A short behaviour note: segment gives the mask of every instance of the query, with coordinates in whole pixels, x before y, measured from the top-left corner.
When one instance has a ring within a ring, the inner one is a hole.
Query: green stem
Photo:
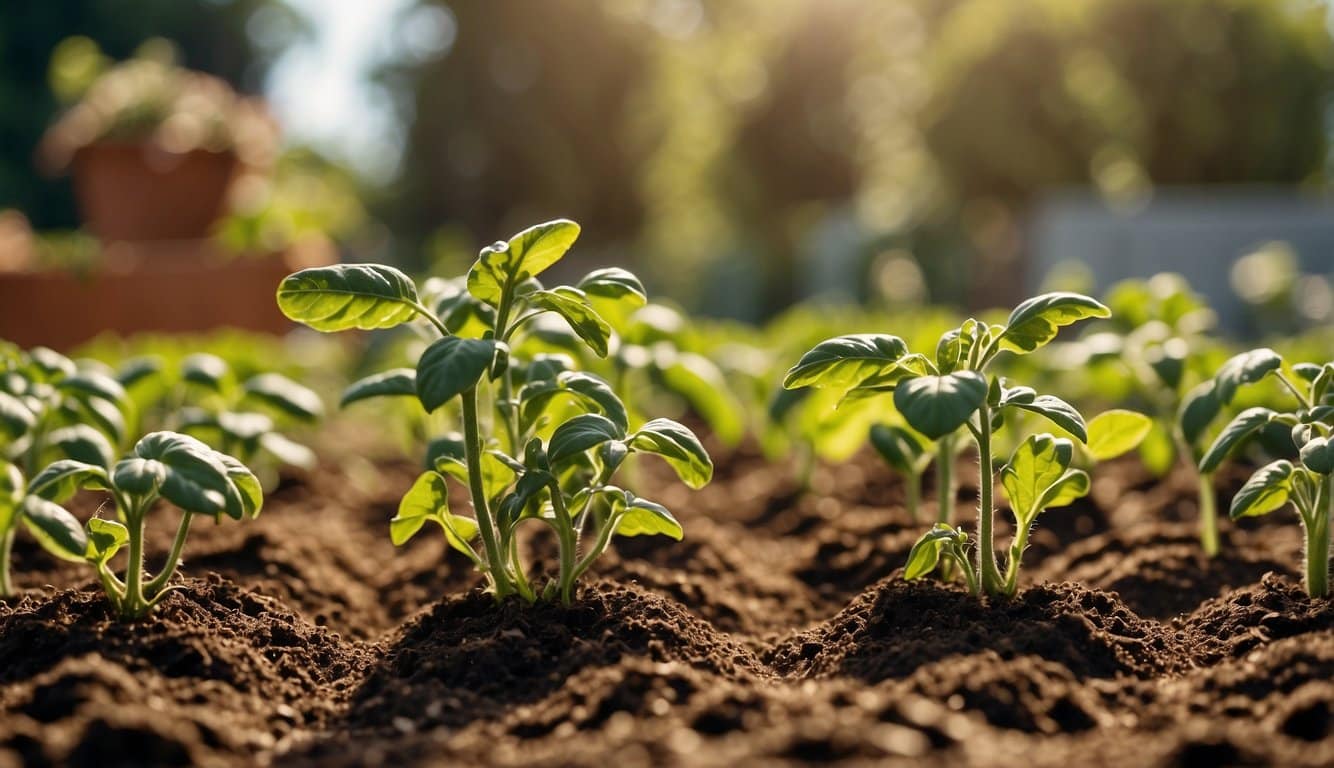
[[[938,511],[937,521],[951,524],[954,517],[957,489],[954,470],[955,450],[955,434],[944,435],[938,442],[936,463],[937,471],[937,489]]]
[[[536,598],[519,557],[517,536],[511,535],[506,547],[514,572],[514,584],[520,596],[526,601],[530,603],[534,602]]]
[[[1024,524],[1016,521],[1018,527],[1011,545],[1009,559],[1006,565],[1004,589],[1004,594],[1012,596],[1017,592],[1017,580],[1023,553],[1027,545],[1027,541],[1031,528],[1031,524]]]
[[[157,595],[170,580],[176,571],[182,555],[183,549],[193,517],[190,513],[182,512],[182,518],[167,559],[158,575],[149,581],[145,589],[146,596],[151,599]]]
[[[1326,477],[1324,492],[1317,495],[1317,501],[1309,517],[1302,515],[1306,534],[1306,560],[1305,583],[1308,595],[1315,598],[1323,598],[1329,596],[1330,526],[1330,521],[1334,514],[1334,474]]]
[[[9,597],[14,595],[15,591],[11,578],[11,560],[12,550],[17,531],[17,526],[11,526],[0,538],[0,597]]]
[[[487,569],[497,601],[501,600],[514,592],[510,582],[507,567],[497,540],[497,535],[490,512],[485,490],[481,466],[483,451],[478,419],[477,392],[474,386],[461,394],[465,444],[465,456],[467,463],[470,490],[476,519],[487,557]]]
[[[976,434],[979,456],[979,514],[978,537],[978,575],[983,591],[989,594],[997,594],[1003,591],[1004,585],[996,561],[994,545],[994,480],[992,464],[991,425],[990,405],[984,401],[977,411],[978,427]]]
[[[594,547],[587,552],[575,565],[573,578],[577,580],[607,548],[612,536],[620,521],[620,516],[609,516],[599,531]]]
[[[1198,494],[1200,534],[1201,546],[1206,555],[1211,558],[1215,557],[1219,554],[1220,545],[1217,515],[1217,504],[1212,474],[1200,472],[1198,476]]]
[[[121,606],[122,617],[126,619],[140,618],[147,609],[148,604],[144,597],[143,584],[143,540],[145,508],[137,505],[127,513],[126,520],[128,529],[129,547],[124,599]]]
[[[551,495],[555,517],[555,527],[559,542],[559,574],[558,579],[561,603],[568,606],[572,601],[578,545],[573,524],[561,495],[559,485],[553,481],[550,485]]]

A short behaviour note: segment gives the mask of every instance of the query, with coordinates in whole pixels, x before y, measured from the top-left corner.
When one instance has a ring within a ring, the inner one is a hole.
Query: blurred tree
[[[76,34],[89,38],[111,59],[126,59],[140,45],[154,36],[169,39],[177,45],[182,65],[221,76],[240,89],[255,93],[275,55],[302,29],[297,17],[279,0],[138,0],[130,7],[120,0],[9,0],[0,11],[0,210],[11,206],[24,212],[36,228],[71,228],[78,224],[67,179],[55,182],[38,176],[32,154],[43,132],[62,107],[48,80],[51,54],[62,41]]]

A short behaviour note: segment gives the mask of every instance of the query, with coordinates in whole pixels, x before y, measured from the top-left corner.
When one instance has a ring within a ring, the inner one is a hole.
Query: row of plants
[[[305,269],[282,280],[276,300],[286,316],[319,331],[407,329],[389,367],[353,382],[341,396],[343,408],[374,400],[393,405],[423,447],[424,470],[403,496],[388,532],[401,545],[433,522],[453,550],[472,561],[496,599],[572,601],[575,585],[617,536],[684,535],[672,512],[632,491],[637,456],[659,456],[692,489],[710,482],[714,466],[701,440],[679,420],[647,416],[684,403],[726,445],[754,433],[769,453],[844,458],[868,443],[904,476],[909,510],[917,520],[925,477],[934,476],[937,515],[909,554],[904,577],[960,579],[974,595],[1013,596],[1031,528],[1039,515],[1088,494],[1092,465],[1137,449],[1147,465],[1163,473],[1180,458],[1199,471],[1203,547],[1217,553],[1212,474],[1237,452],[1261,466],[1229,504],[1232,518],[1260,515],[1293,504],[1306,534],[1305,585],[1312,596],[1328,594],[1329,517],[1334,501],[1334,363],[1289,363],[1276,351],[1263,347],[1231,356],[1207,333],[1211,314],[1181,281],[1168,278],[1119,285],[1104,302],[1070,291],[1044,294],[1019,304],[1007,317],[970,318],[952,327],[942,312],[883,318],[792,315],[767,331],[786,342],[767,344],[755,331],[733,326],[699,327],[668,306],[650,303],[639,279],[621,268],[595,269],[572,285],[545,286],[538,278],[565,255],[580,233],[574,221],[539,224],[482,250],[467,275],[416,282],[397,269],[375,263]],[[275,371],[236,371],[220,356],[133,357],[114,367],[88,359],[73,361],[50,350],[5,348],[0,386],[0,424],[5,436],[0,505],[0,588],[10,595],[9,553],[18,530],[25,527],[53,555],[93,566],[113,606],[125,619],[143,616],[170,591],[193,517],[248,519],[258,514],[275,464],[312,465],[314,453],[288,435],[292,427],[316,422],[325,412],[320,395]],[[156,573],[145,569],[143,526],[160,499],[181,512],[173,547]],[[528,520],[540,523],[557,542],[557,571],[541,582],[520,555],[519,531]],[[960,528],[954,514],[957,457],[974,453],[979,467],[977,526]],[[116,518],[78,521],[65,506],[80,489],[109,494]],[[899,332],[814,337],[830,327],[876,319]],[[1111,317],[1121,325],[1057,343],[1062,327]],[[1007,551],[998,546],[995,521],[1006,506],[1015,523]],[[1071,402],[1129,404],[1088,418]],[[470,514],[449,499],[451,477],[467,489]],[[127,549],[124,576],[113,573],[110,562]]]

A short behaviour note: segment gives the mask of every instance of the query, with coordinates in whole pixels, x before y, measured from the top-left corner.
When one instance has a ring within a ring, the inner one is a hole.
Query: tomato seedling
[[[1213,381],[1213,393],[1219,403],[1229,402],[1237,387],[1272,375],[1290,392],[1296,407],[1284,410],[1253,406],[1241,412],[1224,428],[1200,460],[1200,471],[1211,474],[1223,461],[1251,438],[1276,425],[1286,429],[1295,456],[1270,462],[1256,470],[1230,502],[1231,519],[1264,515],[1293,503],[1305,533],[1304,586],[1311,597],[1329,596],[1330,520],[1334,513],[1334,361],[1321,365],[1306,363],[1291,366],[1291,377],[1281,356],[1266,347],[1236,356],[1222,367]]]
[[[123,389],[114,379],[97,370],[82,368],[59,353],[40,347],[25,351],[9,346],[0,351],[0,467],[0,596],[13,595],[10,555],[20,525],[28,529],[46,551],[63,559],[78,561],[83,557],[82,529],[68,511],[29,496],[29,481],[45,463],[66,457],[108,469],[125,437],[129,404]]]
[[[618,341],[597,306],[641,306],[646,298],[640,281],[624,269],[596,270],[573,286],[543,287],[536,277],[563,257],[580,233],[578,225],[565,219],[537,225],[483,249],[464,280],[430,280],[425,293],[403,272],[378,264],[355,264],[304,270],[283,279],[276,298],[286,316],[321,331],[372,330],[424,322],[435,337],[412,368],[395,369],[357,381],[344,393],[343,405],[378,396],[415,396],[428,413],[456,404],[464,433],[433,441],[430,469],[421,475],[403,498],[390,530],[394,543],[403,544],[429,522],[440,525],[450,546],[467,556],[484,575],[497,601],[516,594],[529,602],[541,598],[571,601],[574,584],[616,535],[662,534],[681,539],[682,528],[665,508],[609,483],[631,453],[659,454],[690,487],[700,487],[712,477],[712,462],[694,433],[669,419],[653,419],[632,430],[625,405],[604,379],[576,369],[570,356],[525,352],[541,349],[553,315],[594,354],[604,358]],[[527,520],[539,520],[554,531],[559,547],[559,574],[540,590],[533,587],[518,552],[517,528]],[[446,477],[453,475],[468,487],[474,516],[454,514],[448,503]],[[584,532],[596,528],[594,543],[583,551]],[[489,419],[483,419],[483,397],[489,395]]]
[[[153,432],[138,441],[131,455],[110,468],[69,459],[55,461],[31,480],[27,502],[52,514],[77,491],[86,489],[107,492],[115,504],[117,519],[92,518],[86,525],[84,559],[95,567],[108,599],[121,619],[132,620],[145,616],[169,593],[179,587],[169,584],[179,565],[191,522],[197,514],[212,518],[253,519],[262,507],[262,491],[257,477],[236,458],[212,449],[195,438],[172,432]],[[147,517],[159,500],[166,500],[181,510],[182,514],[168,558],[156,575],[150,577],[145,570],[144,534]],[[123,548],[128,546],[128,558],[124,580],[111,571],[110,560]]]
[[[1109,309],[1090,297],[1071,293],[1052,293],[1032,298],[1015,308],[1004,325],[991,325],[971,318],[939,339],[933,359],[910,350],[901,338],[886,334],[866,334],[836,337],[814,346],[787,374],[783,385],[790,388],[809,386],[841,388],[857,398],[892,394],[894,404],[909,426],[929,440],[939,440],[964,429],[972,439],[979,457],[980,491],[975,564],[970,556],[968,535],[946,522],[936,525],[915,544],[904,572],[908,579],[929,574],[942,559],[955,564],[973,594],[1012,595],[1017,591],[1020,562],[1033,521],[1043,510],[1068,504],[1088,492],[1089,476],[1072,465],[1075,453],[1072,441],[1045,433],[1033,435],[1021,442],[999,475],[1015,518],[1015,535],[1003,571],[996,553],[993,532],[996,508],[994,494],[993,436],[1010,412],[1023,411],[1039,414],[1085,443],[1089,437],[1084,419],[1074,407],[1053,395],[1038,395],[1031,387],[1011,385],[1000,376],[988,374],[987,367],[1003,352],[1028,354],[1054,340],[1060,328],[1086,318],[1109,316]]]

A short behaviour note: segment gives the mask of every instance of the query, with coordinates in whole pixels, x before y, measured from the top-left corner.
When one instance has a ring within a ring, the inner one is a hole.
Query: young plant
[[[15,594],[11,576],[11,552],[20,526],[27,528],[46,551],[65,560],[83,560],[82,530],[76,520],[64,510],[29,496],[29,480],[48,462],[67,457],[108,469],[125,437],[129,406],[123,388],[113,379],[96,370],[82,368],[59,353],[39,347],[25,352],[8,346],[0,352],[0,597]]]
[[[263,464],[274,460],[287,465],[309,468],[315,464],[315,454],[306,446],[287,437],[282,430],[292,424],[313,424],[324,416],[323,402],[315,392],[276,372],[262,372],[241,380],[225,360],[211,353],[195,353],[184,358],[175,372],[166,370],[159,359],[148,357],[129,360],[115,373],[117,378],[130,392],[156,385],[161,395],[151,409],[157,421],[165,428],[193,436],[249,464]]]
[[[108,599],[121,619],[132,620],[145,616],[170,592],[180,587],[169,584],[179,565],[191,522],[198,514],[218,521],[224,516],[239,520],[256,518],[262,506],[262,491],[257,477],[237,459],[215,450],[189,436],[171,432],[153,432],[139,440],[130,456],[116,463],[109,471],[105,467],[69,459],[54,462],[31,480],[25,503],[47,515],[73,518],[59,506],[81,489],[108,492],[116,506],[116,520],[97,518],[89,520],[85,531],[67,531],[71,539],[82,536],[85,544],[84,559],[95,567]],[[159,500],[167,500],[183,512],[170,552],[161,570],[150,576],[145,569],[144,534],[147,517]],[[111,571],[110,561],[122,548],[128,546],[128,559],[123,580]]]
[[[996,507],[994,496],[993,436],[1008,416],[1021,410],[1041,415],[1083,442],[1089,440],[1084,419],[1071,405],[1051,395],[1039,395],[1030,387],[1012,386],[986,369],[1003,351],[1026,355],[1053,340],[1060,328],[1086,318],[1108,316],[1108,309],[1092,298],[1072,293],[1050,293],[1020,303],[1004,325],[992,325],[971,319],[940,337],[933,359],[910,350],[901,338],[885,334],[842,336],[822,342],[805,354],[784,380],[784,387],[814,386],[839,388],[861,396],[892,395],[895,408],[915,431],[934,441],[966,428],[979,454],[980,493],[975,561],[970,556],[968,535],[947,523],[939,523],[921,538],[910,553],[905,578],[917,578],[930,572],[943,559],[953,562],[974,595],[1013,595],[1017,590],[1020,561],[1033,522],[1043,510],[1064,505],[1088,493],[1088,474],[1071,466],[1075,451],[1071,441],[1048,434],[1033,435],[1021,442],[1000,474],[1015,518],[1015,532],[1007,563],[1002,564],[995,551],[994,530]]]
[[[390,530],[394,543],[403,544],[429,521],[439,525],[451,547],[466,555],[483,574],[495,598],[572,600],[574,584],[617,535],[661,534],[680,539],[681,527],[665,508],[609,483],[631,453],[659,454],[689,486],[699,488],[712,477],[712,462],[694,433],[671,419],[653,419],[633,430],[625,405],[604,379],[573,368],[573,359],[544,343],[544,317],[557,315],[589,351],[605,357],[616,340],[594,303],[641,305],[645,294],[637,278],[623,270],[597,270],[573,286],[543,287],[535,278],[565,255],[580,231],[575,222],[558,220],[532,227],[482,250],[465,281],[435,282],[425,301],[412,280],[396,269],[372,263],[303,270],[285,279],[278,289],[277,302],[288,317],[322,331],[386,329],[409,323],[425,323],[435,338],[412,368],[396,369],[362,379],[345,391],[343,405],[378,396],[415,396],[428,413],[456,405],[464,433],[432,442],[431,469],[421,475],[403,498]],[[517,527],[527,520],[538,520],[554,531],[559,547],[559,574],[539,590],[532,585],[518,551]],[[448,504],[446,476],[455,476],[469,488],[473,517],[453,513]],[[596,531],[592,546],[582,547],[587,531]]]
[[[1291,394],[1296,406],[1282,411],[1258,406],[1241,411],[1221,432],[1199,462],[1201,473],[1213,473],[1230,453],[1272,427],[1280,427],[1291,440],[1292,458],[1281,458],[1258,468],[1231,501],[1230,518],[1261,516],[1291,503],[1296,509],[1305,534],[1304,586],[1311,597],[1329,596],[1330,522],[1334,514],[1334,361],[1320,365],[1305,363],[1290,367],[1291,377],[1281,357],[1271,349],[1257,349],[1234,358],[1220,370],[1213,383],[1218,402],[1229,402],[1237,386],[1271,376],[1279,381]]]

